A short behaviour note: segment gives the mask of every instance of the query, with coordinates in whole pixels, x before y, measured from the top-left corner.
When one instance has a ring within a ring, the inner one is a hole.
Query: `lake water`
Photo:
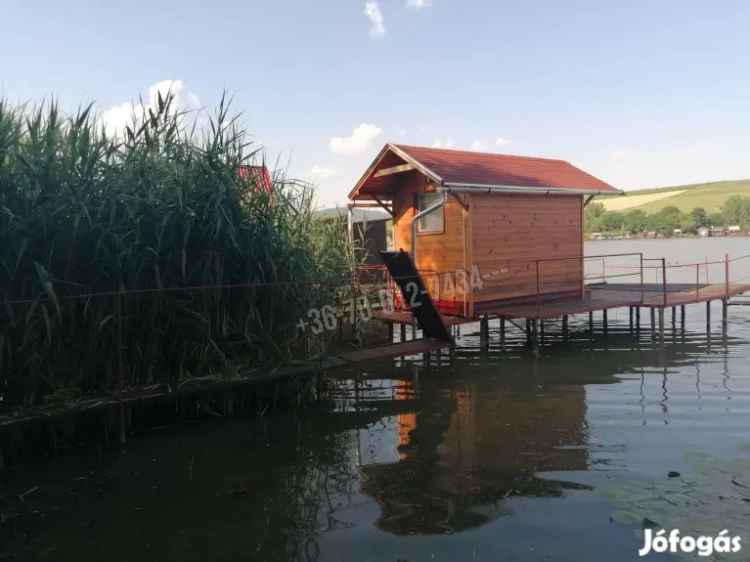
[[[124,452],[97,459],[66,458],[51,465],[8,474],[0,492],[0,510],[23,510],[20,526],[10,533],[11,520],[4,520],[0,552],[14,560],[146,560],[389,561],[621,561],[638,559],[643,524],[682,529],[683,534],[714,534],[725,528],[747,541],[744,551],[727,559],[750,560],[750,307],[732,306],[725,337],[717,303],[711,333],[706,332],[705,305],[688,306],[685,332],[667,322],[668,334],[663,346],[645,329],[637,336],[629,332],[627,310],[611,312],[609,336],[588,334],[588,317],[571,319],[572,339],[562,342],[557,323],[547,326],[547,344],[538,357],[525,347],[521,333],[512,328],[504,352],[494,332],[488,352],[479,350],[478,326],[467,326],[452,357],[447,351],[430,362],[391,360],[336,372],[330,403],[292,414],[279,414],[251,420],[214,421],[168,427],[131,442]],[[643,251],[647,257],[668,257],[671,264],[750,253],[749,239],[593,242],[587,245],[587,254]]]

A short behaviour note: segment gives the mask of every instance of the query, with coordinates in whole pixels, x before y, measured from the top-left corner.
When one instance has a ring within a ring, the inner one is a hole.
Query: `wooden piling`
[[[659,309],[659,338],[662,342],[664,340],[665,330],[665,310],[662,306]]]
[[[634,323],[634,308],[633,306],[629,306],[629,330],[632,334],[633,331]]]
[[[388,341],[389,343],[393,343],[394,333],[394,327],[392,322],[387,322],[388,334]]]
[[[404,323],[400,323],[400,341],[405,343],[406,339],[406,326]]]
[[[636,305],[635,310],[635,316],[636,332],[638,333],[640,332],[641,324],[641,307]]]
[[[594,331],[594,329],[593,312],[590,311],[589,314],[589,331],[592,335]]]
[[[562,319],[562,328],[564,341],[568,341],[569,335],[569,319],[568,315],[564,315]]]
[[[489,344],[489,321],[487,315],[483,315],[480,319],[480,345],[482,349],[486,349]]]
[[[726,298],[722,300],[722,330],[726,333],[728,325],[728,301]]]
[[[681,330],[684,334],[685,329],[686,317],[686,309],[685,305],[681,305],[680,309],[680,316]]]
[[[604,308],[603,313],[603,326],[604,336],[608,335],[608,310]]]
[[[711,301],[707,301],[706,306],[706,324],[707,332],[710,333],[711,329]]]
[[[652,306],[650,309],[651,330],[653,332],[654,332],[656,328],[655,310]]]
[[[504,349],[505,347],[506,335],[506,321],[504,317],[500,317],[500,339],[501,349],[505,350]]]
[[[126,445],[127,441],[127,413],[126,411],[127,407],[125,403],[121,402],[119,406],[119,441],[121,446]]]

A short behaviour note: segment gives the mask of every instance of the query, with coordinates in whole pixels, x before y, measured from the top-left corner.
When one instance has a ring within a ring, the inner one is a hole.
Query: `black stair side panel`
[[[397,252],[385,251],[380,252],[384,262],[394,280],[398,284],[405,304],[409,306],[417,321],[419,327],[427,338],[433,338],[445,341],[450,341],[450,336],[420,276],[416,270],[409,254],[402,250]]]

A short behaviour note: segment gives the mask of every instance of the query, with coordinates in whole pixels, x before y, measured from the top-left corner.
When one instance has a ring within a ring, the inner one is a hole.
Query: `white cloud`
[[[432,145],[432,148],[453,148],[456,146],[454,140],[449,137],[445,139],[439,138],[435,140]]]
[[[511,140],[503,137],[498,137],[495,142],[496,146],[506,146],[510,144],[511,144]]]
[[[406,5],[411,8],[418,10],[428,7],[432,6],[432,0],[407,0]]]
[[[329,144],[330,151],[336,154],[349,155],[360,153],[368,149],[371,144],[376,138],[382,134],[382,129],[372,124],[363,123],[352,131],[351,135],[347,137],[334,137],[330,139]]]
[[[370,21],[370,28],[369,33],[371,37],[376,38],[383,37],[386,32],[383,15],[380,9],[378,2],[375,0],[369,0],[365,3],[364,14]]]
[[[337,173],[334,169],[322,166],[316,164],[309,170],[309,175],[316,180],[322,180],[327,179],[333,177],[337,175]]]
[[[159,95],[164,99],[170,92],[174,98],[172,104],[172,112],[194,111],[199,108],[200,102],[197,96],[186,88],[183,80],[162,80],[149,86],[146,98],[137,103],[129,102],[114,106],[102,112],[98,117],[98,121],[104,128],[108,135],[113,136],[121,134],[125,128],[141,118],[145,110],[154,109],[158,106]]]
[[[476,140],[472,142],[473,143],[469,146],[469,150],[482,152],[481,151],[486,151],[486,147],[483,142],[479,140]]]

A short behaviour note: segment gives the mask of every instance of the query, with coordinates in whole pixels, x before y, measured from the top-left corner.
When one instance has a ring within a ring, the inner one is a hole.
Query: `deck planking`
[[[479,308],[475,316],[468,318],[464,317],[443,315],[444,323],[448,326],[476,322],[484,315],[509,319],[549,319],[572,315],[633,306],[658,309],[728,299],[746,293],[750,293],[750,284],[733,283],[728,286],[722,283],[709,285],[671,284],[664,285],[658,284],[650,284],[642,286],[638,284],[601,284],[588,286],[584,295],[543,299],[538,302],[516,302],[499,303]],[[407,311],[377,311],[374,316],[387,322],[408,324],[412,323],[412,314]]]

